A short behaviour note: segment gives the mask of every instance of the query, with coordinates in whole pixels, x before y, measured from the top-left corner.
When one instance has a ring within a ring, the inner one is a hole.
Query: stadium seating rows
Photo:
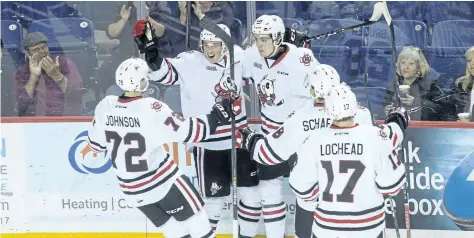
[[[48,35],[50,51],[54,55],[65,55],[73,59],[82,74],[86,87],[94,85],[98,65],[97,48],[94,37],[94,24],[89,20],[78,16],[78,12],[63,2],[51,2],[45,5],[32,2],[26,2],[20,5],[13,2],[2,2],[2,19],[1,24],[2,38],[5,48],[19,66],[24,63],[22,21],[28,21],[28,32],[40,31]],[[359,89],[365,85],[361,75],[367,72],[369,76],[369,93],[374,105],[378,105],[377,98],[390,79],[396,75],[393,67],[390,31],[385,23],[381,21],[372,25],[363,27],[356,31],[348,32],[312,42],[312,49],[317,59],[321,62],[335,66],[345,81],[359,93]],[[440,74],[440,80],[442,88],[449,88],[452,80],[464,74],[465,66],[464,52],[474,44],[474,21],[466,20],[429,21],[425,23],[420,18],[414,17],[418,20],[407,20],[402,17],[394,21],[397,51],[397,55],[404,46],[415,46],[421,49],[433,69]],[[363,15],[355,19],[324,19],[309,22],[303,19],[283,18],[286,25],[303,31],[307,31],[309,35],[315,35],[360,23],[367,17]],[[232,34],[237,43],[243,41],[243,23],[247,20],[235,18],[231,28]],[[276,10],[268,4],[258,3],[257,8],[257,15],[268,13]],[[57,18],[50,18],[30,9],[30,8],[55,10]],[[432,30],[426,25],[433,25]],[[172,90],[168,93],[173,94]]]

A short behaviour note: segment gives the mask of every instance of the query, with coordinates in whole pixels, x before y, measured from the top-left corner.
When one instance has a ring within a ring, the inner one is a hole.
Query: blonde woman
[[[396,77],[391,81],[387,87],[387,93],[384,99],[385,105],[385,113],[387,114],[394,106],[395,99],[394,88],[396,84],[396,80],[398,80],[400,86],[399,93],[401,104],[408,109],[419,106],[423,104],[425,106],[421,109],[410,114],[412,120],[424,120],[435,121],[442,120],[442,107],[441,103],[431,101],[437,96],[441,95],[441,90],[438,85],[439,74],[432,69],[430,67],[425,57],[419,48],[415,47],[405,47],[401,52],[398,58],[396,66]]]
[[[472,87],[474,79],[473,74],[474,76],[474,46],[470,48],[465,52],[466,66],[465,75],[459,78],[455,82],[456,98],[457,100],[456,105],[457,109],[457,113],[467,113],[472,114],[472,109],[474,102],[472,91]],[[469,117],[460,117],[457,121],[469,121]]]

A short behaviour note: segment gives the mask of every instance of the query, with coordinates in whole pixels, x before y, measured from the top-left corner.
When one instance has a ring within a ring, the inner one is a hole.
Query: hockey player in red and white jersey
[[[302,108],[291,114],[281,127],[272,133],[265,136],[257,133],[248,128],[237,133],[237,137],[239,141],[238,148],[248,149],[253,159],[262,164],[269,165],[275,165],[289,160],[292,155],[296,153],[305,140],[312,134],[318,134],[315,130],[328,127],[333,123],[324,109],[324,99],[333,87],[340,84],[340,76],[332,66],[324,64],[314,65],[312,72],[309,75],[307,81],[307,89],[314,98],[314,106]],[[307,195],[309,199],[305,200],[297,197],[295,216],[295,236],[301,238],[311,238],[311,227],[313,219],[314,202],[310,198],[315,198],[310,194],[302,194],[302,196]],[[369,110],[363,107],[359,106],[354,119],[358,124],[372,125],[371,114]]]
[[[252,37],[255,44],[245,50],[244,71],[243,76],[246,81],[254,84],[260,100],[262,125],[260,130],[266,134],[271,133],[280,127],[287,118],[295,109],[312,105],[312,98],[305,86],[304,82],[313,65],[319,64],[311,50],[304,48],[298,48],[291,44],[283,42],[285,27],[281,18],[275,15],[261,15],[252,26]],[[285,222],[287,206],[283,200],[283,176],[289,173],[289,165],[285,163],[277,166],[271,166],[259,165],[259,193],[262,206],[262,210],[239,208],[239,216],[245,217],[248,223],[253,222],[255,229],[261,212],[265,224],[266,236],[270,238],[282,238],[285,233]]]
[[[290,185],[295,194],[301,198],[311,200],[318,195],[319,197],[314,214],[313,237],[336,238],[380,238],[384,237],[385,222],[384,201],[383,194],[393,196],[397,194],[405,182],[405,168],[395,152],[403,140],[404,132],[408,125],[409,117],[407,111],[403,108],[397,108],[388,115],[384,124],[379,127],[356,123],[354,118],[358,110],[358,105],[354,93],[345,85],[334,86],[325,99],[325,108],[333,122],[330,127],[318,130],[317,134],[308,138],[297,153],[298,159],[289,178]]]
[[[183,115],[186,117],[203,115],[217,102],[241,95],[242,79],[242,68],[244,53],[240,46],[234,45],[234,55],[235,83],[229,76],[230,71],[229,50],[220,38],[207,30],[203,30],[200,35],[200,51],[190,51],[181,53],[175,58],[163,58],[158,55],[156,50],[150,53],[149,49],[145,50],[146,59],[152,70],[149,76],[151,80],[166,85],[180,85],[181,103]],[[193,151],[200,190],[205,202],[205,208],[213,228],[216,229],[221,213],[224,207],[225,198],[230,194],[231,182],[231,125],[222,125],[217,128],[215,135],[211,135],[204,143],[187,143],[188,147],[194,147]],[[237,149],[238,163],[238,191],[240,199],[239,203],[246,207],[259,207],[260,205],[257,187],[258,182],[256,161],[251,160],[247,150]],[[237,128],[244,128],[247,124],[245,105],[243,102],[239,114],[235,119]],[[134,35],[142,42],[147,40],[143,38],[146,29],[143,21],[136,24]],[[240,233],[244,236],[253,236],[254,228],[248,228],[245,222],[240,220]],[[230,35],[230,29],[222,24],[217,25]]]
[[[227,100],[212,107],[211,113],[196,117],[186,119],[174,112],[165,104],[155,99],[142,97],[148,86],[148,76],[149,68],[144,60],[132,58],[121,63],[116,72],[116,81],[118,85],[125,93],[121,96],[107,96],[96,106],[94,119],[88,131],[88,141],[91,148],[97,152],[107,151],[110,156],[121,189],[126,196],[128,205],[136,207],[147,216],[150,221],[164,233],[165,237],[181,237],[189,233],[193,237],[215,237],[206,213],[203,209],[204,202],[188,178],[184,175],[164,148],[164,143],[177,142],[199,142],[207,139],[215,132],[217,125],[226,121],[231,110],[229,104],[231,100]]]

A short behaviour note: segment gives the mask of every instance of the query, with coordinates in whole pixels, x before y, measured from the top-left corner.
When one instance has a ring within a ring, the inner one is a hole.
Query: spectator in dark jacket
[[[389,83],[387,87],[387,92],[384,98],[386,115],[394,106],[396,89],[395,91],[396,80],[398,80],[399,85],[408,85],[409,88],[405,94],[402,90],[398,90],[401,103],[401,105],[409,109],[415,109],[421,106],[422,107],[410,114],[412,120],[431,121],[437,121],[444,120],[445,115],[443,102],[435,100],[442,94],[442,91],[438,85],[439,74],[430,67],[420,49],[415,47],[406,47],[401,52],[398,58],[396,66],[396,78]]]
[[[467,50],[465,54],[466,60],[466,66],[465,75],[457,79],[454,84],[454,90],[452,90],[456,92],[453,102],[454,106],[456,110],[454,117],[459,120],[458,115],[460,113],[469,113],[472,118],[472,108],[474,104],[474,97],[473,99],[474,94],[472,92],[473,88],[474,76],[473,78],[474,72],[474,46]],[[466,119],[460,119],[460,121],[466,121]]]

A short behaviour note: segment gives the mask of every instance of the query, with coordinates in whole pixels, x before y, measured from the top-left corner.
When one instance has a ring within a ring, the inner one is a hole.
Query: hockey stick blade
[[[369,21],[374,22],[378,21],[382,15],[383,16],[384,16],[386,22],[389,26],[392,22],[392,19],[389,12],[388,7],[385,1],[381,2],[377,2],[374,6],[373,14],[369,20]]]
[[[238,210],[237,197],[237,164],[236,141],[236,124],[235,117],[234,113],[231,113],[231,141],[232,145],[231,150],[231,160],[232,182],[232,190],[233,220],[233,224],[232,226],[233,230],[232,234],[233,238],[239,238]],[[224,42],[229,51],[229,59],[230,75],[232,81],[235,82],[235,76],[234,69],[235,71],[234,56],[234,42],[232,38],[222,29],[215,23],[205,17],[200,22],[201,28],[207,30],[215,35]]]

